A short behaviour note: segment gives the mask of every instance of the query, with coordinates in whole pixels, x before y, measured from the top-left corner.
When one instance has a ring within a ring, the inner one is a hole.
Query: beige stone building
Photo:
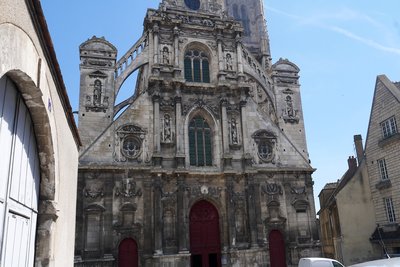
[[[361,136],[357,135],[355,138],[355,146],[358,152],[358,163],[355,157],[349,157],[348,162],[349,168],[343,176],[338,182],[327,184],[319,194],[320,207],[322,207],[318,213],[320,224],[322,251],[324,257],[334,258],[342,262],[347,266],[356,263],[373,259],[381,255],[379,247],[374,246],[369,239],[376,226],[375,221],[375,217],[369,185],[368,176],[362,143]]]
[[[400,254],[400,232],[398,220],[400,213],[400,143],[399,139],[400,135],[397,126],[397,122],[400,118],[400,84],[392,82],[384,75],[377,76],[366,143],[366,149],[367,165],[376,223],[378,226],[375,231],[371,236],[372,242],[382,246],[387,254]]]
[[[8,267],[37,266],[73,266],[73,256],[75,226],[74,222],[76,194],[79,138],[65,88],[39,1],[33,0],[1,0],[0,5],[0,146],[2,152],[0,156],[0,266]]]
[[[79,129],[83,144],[80,155],[75,260],[76,266],[253,266],[294,267],[301,256],[319,256],[320,252],[315,213],[312,174],[314,169],[310,166],[307,149],[299,83],[299,67],[284,58],[272,64],[262,4],[261,0],[182,0],[172,1],[163,0],[157,10],[150,9],[145,16],[143,35],[129,50],[117,57],[117,48],[103,38],[93,37],[80,45],[80,88]],[[122,84],[136,70],[138,74],[134,95],[119,103],[115,103]]]
[[[324,255],[341,260],[346,264],[350,264],[383,257],[387,254],[400,254],[400,232],[397,218],[400,202],[400,169],[398,164],[400,159],[399,135],[396,121],[400,116],[400,84],[391,82],[384,74],[377,77],[364,154],[360,136],[355,136],[355,144],[359,166],[349,165],[349,169],[339,182],[326,185],[319,195],[321,208],[319,212],[320,217],[321,239]]]

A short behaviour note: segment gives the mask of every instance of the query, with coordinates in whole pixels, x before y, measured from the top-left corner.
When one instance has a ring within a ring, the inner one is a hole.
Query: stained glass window
[[[189,127],[189,151],[190,165],[195,166],[212,166],[212,153],[211,134],[211,130],[207,122],[202,117],[198,116],[191,120]]]
[[[209,62],[207,55],[203,52],[196,50],[190,50],[185,53],[184,66],[184,70],[185,80],[189,82],[199,82],[210,83]]]

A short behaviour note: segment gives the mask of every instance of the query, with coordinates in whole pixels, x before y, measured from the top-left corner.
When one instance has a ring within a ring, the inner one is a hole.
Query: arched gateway
[[[286,267],[285,246],[284,238],[283,237],[282,233],[278,230],[272,230],[269,235],[269,243],[270,259],[271,267]]]
[[[131,238],[127,238],[127,239],[122,240],[119,246],[118,265],[118,267],[137,267],[138,265],[138,251],[136,242],[132,239]]]
[[[219,217],[218,211],[212,204],[205,200],[201,200],[193,205],[190,214],[190,234],[191,262],[191,267],[221,267],[221,249],[220,240]]]

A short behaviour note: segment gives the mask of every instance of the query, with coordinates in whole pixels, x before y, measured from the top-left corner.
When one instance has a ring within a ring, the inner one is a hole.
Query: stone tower
[[[226,0],[226,12],[232,17],[241,22],[243,29],[243,42],[246,46],[264,67],[266,69],[270,67],[271,56],[270,52],[269,41],[264,13],[263,0]]]
[[[313,194],[312,168],[308,159],[300,95],[299,68],[288,60],[280,60],[272,65],[270,61],[269,43],[260,0],[244,7],[244,1],[202,0],[163,0],[157,10],[149,9],[145,17],[143,36],[115,62],[116,49],[102,38],[93,38],[81,45],[81,86],[79,126],[84,144],[80,157],[76,244],[76,266],[88,266],[94,264],[105,266],[125,266],[132,263],[137,266],[296,266],[300,256],[319,255],[318,239]],[[136,70],[138,75],[135,93],[122,103],[114,103],[121,85]],[[101,81],[101,98],[96,90],[98,86]],[[107,108],[103,98],[107,97]],[[123,110],[119,117],[114,116]]]
[[[90,144],[109,126],[113,119],[114,113],[114,102],[115,98],[114,89],[114,77],[117,52],[116,48],[103,38],[93,37],[80,45],[80,90],[79,113],[79,127],[83,145],[83,151]]]

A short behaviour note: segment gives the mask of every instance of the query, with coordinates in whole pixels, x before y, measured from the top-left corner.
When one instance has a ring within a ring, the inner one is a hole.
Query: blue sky
[[[377,75],[386,74],[391,81],[400,81],[400,4],[400,0],[331,0],[265,0],[264,4],[273,62],[282,57],[290,60],[300,67],[300,80],[308,146],[313,168],[317,169],[313,176],[315,182],[314,193],[316,198],[326,182],[334,182],[341,177],[347,169],[347,158],[354,154],[353,135],[361,133],[365,142],[374,87]],[[119,55],[123,55],[140,37],[146,8],[157,8],[160,0],[121,0],[114,2],[102,0],[67,1],[41,0],[42,4],[73,109],[78,110],[79,82],[79,45],[94,35],[103,36],[117,47]],[[124,91],[133,91],[133,82],[124,85]]]

